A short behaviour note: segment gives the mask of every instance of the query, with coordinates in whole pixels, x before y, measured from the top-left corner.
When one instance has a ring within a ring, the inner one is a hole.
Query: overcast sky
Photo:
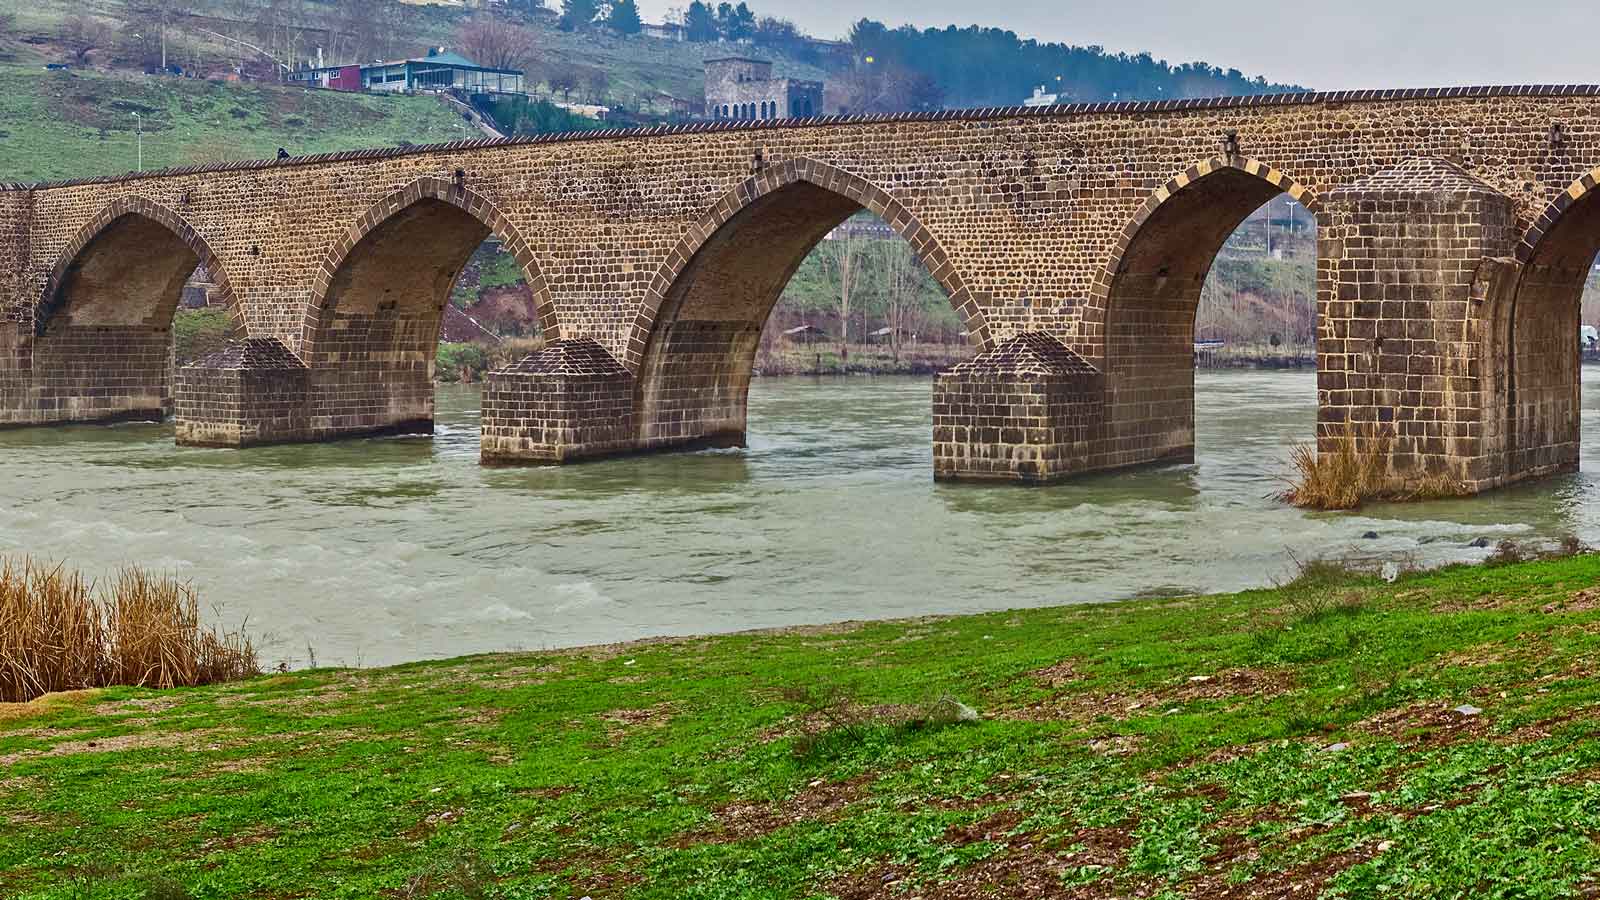
[[[1306,0],[1245,4],[1124,0],[1071,3],[1060,0],[1020,0],[991,4],[937,0],[747,0],[758,16],[773,15],[794,20],[803,30],[820,37],[842,37],[854,20],[866,16],[893,26],[909,22],[920,27],[975,24],[1009,28],[1022,37],[1104,47],[1109,51],[1146,51],[1174,63],[1197,60],[1323,90],[1523,83],[1591,83],[1600,80],[1600,55],[1585,49],[1584,34],[1595,6],[1567,0],[1499,0]],[[645,20],[658,22],[669,9],[685,7],[688,0],[639,0]]]

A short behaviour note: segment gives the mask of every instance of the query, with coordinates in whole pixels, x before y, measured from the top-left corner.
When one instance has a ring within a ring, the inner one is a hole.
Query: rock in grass
[[[930,725],[939,726],[974,723],[980,719],[976,710],[951,696],[945,695],[931,705],[926,714],[926,720]]]

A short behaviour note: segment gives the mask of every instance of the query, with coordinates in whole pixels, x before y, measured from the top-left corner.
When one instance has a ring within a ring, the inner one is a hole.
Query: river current
[[[1197,375],[1197,463],[1094,476],[1051,487],[941,485],[931,481],[929,380],[910,378],[765,378],[751,388],[750,448],[601,461],[566,467],[488,470],[477,465],[479,392],[471,387],[440,387],[436,436],[230,450],[176,448],[169,425],[81,426],[0,431],[0,551],[60,560],[100,576],[130,561],[190,579],[227,625],[247,620],[273,662],[372,665],[485,651],[548,648],[662,635],[1241,589],[1288,577],[1297,558],[1356,555],[1432,564],[1483,557],[1475,539],[1556,540],[1569,533],[1600,544],[1600,368],[1585,368],[1584,472],[1466,500],[1368,508],[1356,513],[1305,513],[1277,502],[1291,445],[1312,436],[1316,394],[1313,373],[1202,372]]]

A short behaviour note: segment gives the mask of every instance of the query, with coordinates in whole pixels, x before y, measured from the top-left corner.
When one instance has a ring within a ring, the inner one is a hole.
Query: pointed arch
[[[823,189],[875,214],[909,244],[917,258],[945,292],[971,340],[980,351],[992,348],[992,339],[982,308],[938,240],[900,203],[887,192],[856,175],[815,159],[800,157],[778,162],[730,189],[683,233],[683,237],[658,267],[649,285],[624,349],[623,364],[636,376],[640,374],[666,300],[697,253],[731,220],[758,201],[782,189],[802,182]]]
[[[1193,165],[1154,191],[1125,226],[1096,280],[1078,335],[1085,357],[1104,374],[1107,436],[1121,464],[1192,461],[1194,452],[1194,334],[1202,287],[1224,242],[1250,214],[1282,193],[1314,210],[1318,199],[1307,187],[1275,168],[1244,156],[1215,157]]]
[[[560,324],[553,296],[529,245],[509,218],[490,200],[460,184],[439,177],[423,176],[377,202],[329,247],[316,274],[311,297],[304,316],[299,349],[300,358],[310,364],[319,352],[330,311],[337,301],[335,281],[354,251],[370,236],[405,212],[430,201],[447,204],[476,219],[489,234],[500,238],[505,249],[517,260],[532,294],[539,323],[547,341],[560,339]]]
[[[1517,262],[1526,264],[1534,260],[1546,243],[1546,237],[1551,234],[1567,215],[1569,209],[1592,195],[1600,183],[1600,167],[1596,167],[1574,180],[1544,208],[1540,215],[1523,235],[1514,253]]]
[[[1091,291],[1091,302],[1087,310],[1086,321],[1102,322],[1115,277],[1122,271],[1129,250],[1140,237],[1145,227],[1165,207],[1190,186],[1219,173],[1231,171],[1250,176],[1275,189],[1268,197],[1283,192],[1312,212],[1317,208],[1318,198],[1314,192],[1280,170],[1252,158],[1239,156],[1220,156],[1201,161],[1174,176],[1150,195],[1125,225],[1114,246],[1108,262],[1098,273]]]
[[[128,195],[111,201],[77,231],[61,251],[34,306],[33,321],[35,335],[44,336],[50,323],[69,303],[72,287],[85,265],[102,241],[141,222],[155,223],[173,235],[193,254],[197,265],[204,266],[216,283],[218,299],[238,329],[247,325],[226,269],[203,237],[175,211],[147,197]],[[157,319],[164,313],[168,324],[180,298],[175,291],[170,298],[162,298],[163,309],[156,311]],[[156,259],[138,258],[126,262],[155,265]],[[185,281],[192,272],[191,266],[181,277]],[[184,260],[175,260],[173,265],[182,269]],[[107,253],[116,253],[117,247],[106,247]],[[172,309],[163,308],[168,301]]]

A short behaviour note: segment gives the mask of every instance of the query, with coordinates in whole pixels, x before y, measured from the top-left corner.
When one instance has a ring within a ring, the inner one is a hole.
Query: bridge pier
[[[1095,368],[1050,336],[1025,332],[938,376],[933,389],[934,476],[937,480],[1006,481],[1030,483],[1048,482],[1095,468],[1093,445],[1104,428],[1104,377]]]
[[[1392,441],[1391,477],[1402,485],[1414,485],[1428,474],[1449,474],[1472,493],[1536,474],[1508,456],[1504,409],[1512,373],[1507,366],[1505,312],[1510,284],[1502,271],[1517,241],[1513,200],[1446,161],[1422,157],[1329,192],[1319,212],[1318,452],[1331,452],[1349,428],[1360,443],[1380,435]],[[1576,359],[1575,327],[1558,339],[1555,349]]]
[[[634,377],[592,338],[558,340],[513,365],[486,375],[481,410],[481,461],[486,464],[534,464],[559,463],[629,452],[637,447]]]
[[[308,424],[308,369],[276,338],[252,338],[230,342],[222,349],[178,371],[175,381],[175,431],[177,444],[189,446],[235,447],[314,440]]]

